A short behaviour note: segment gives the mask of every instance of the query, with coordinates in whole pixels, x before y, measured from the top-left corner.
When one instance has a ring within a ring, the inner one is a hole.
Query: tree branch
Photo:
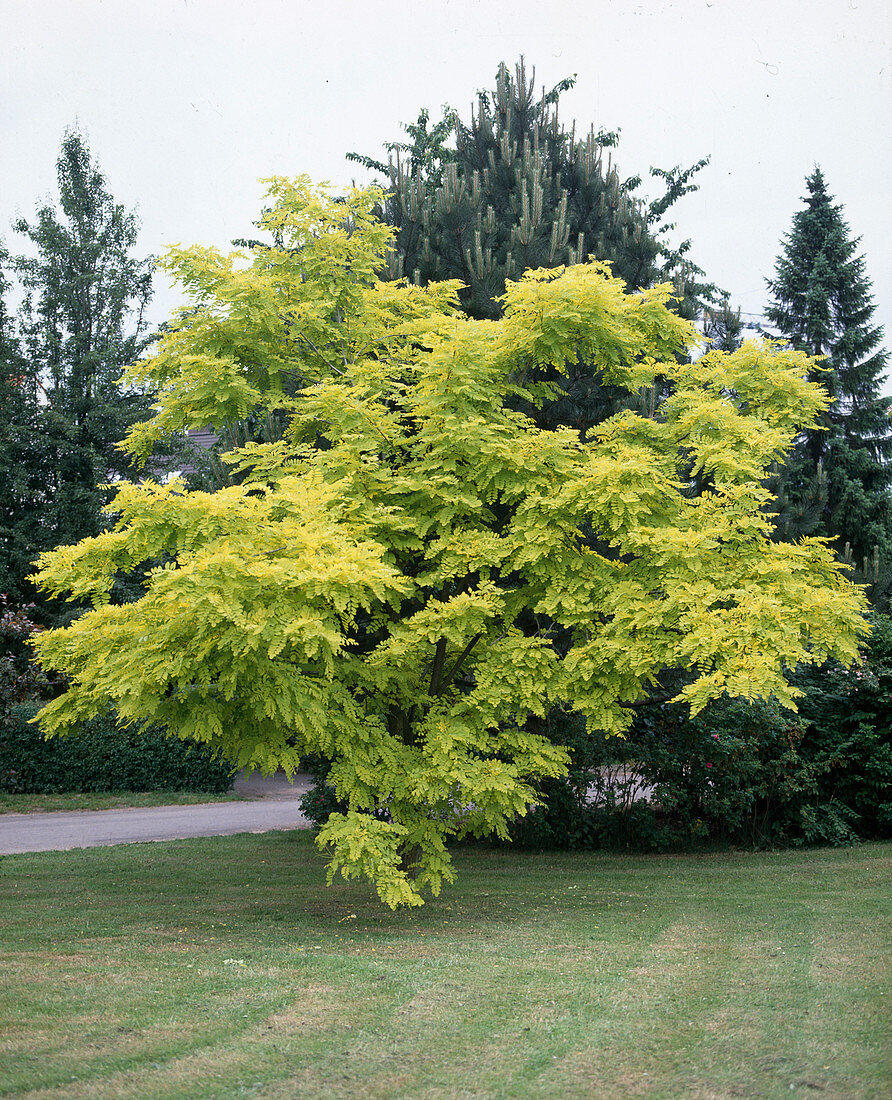
[[[670,701],[676,696],[670,692],[664,694],[630,702],[619,702],[620,706],[627,709],[640,709],[648,706],[659,705]]]
[[[473,636],[464,649],[451,666],[449,671],[444,678],[445,685],[451,683],[476,644],[482,637],[484,633],[480,632]]]
[[[428,694],[432,697],[439,695],[442,689],[443,667],[445,662],[447,641],[442,637],[437,641],[431,676],[431,680]]]

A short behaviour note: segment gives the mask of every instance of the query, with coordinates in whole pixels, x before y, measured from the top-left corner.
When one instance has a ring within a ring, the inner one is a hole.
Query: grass
[[[133,792],[129,791],[92,793],[25,794],[0,792],[0,813],[23,813],[77,810],[98,810],[134,807],[149,807],[171,805],[187,805],[226,801],[241,800],[241,796],[230,792],[222,794],[167,790],[159,790],[147,792]]]
[[[30,1098],[263,1098],[412,1100],[775,1097],[884,1098],[892,1094],[889,951],[892,844],[803,852],[643,857],[467,849],[458,853],[459,882],[422,909],[389,914],[363,884],[322,885],[322,860],[304,831],[4,857],[0,865],[0,986],[5,1027],[0,1043],[0,1095]]]

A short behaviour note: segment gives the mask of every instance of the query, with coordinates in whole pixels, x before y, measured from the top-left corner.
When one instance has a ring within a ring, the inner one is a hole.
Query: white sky
[[[892,16],[885,0],[376,0],[0,0],[0,147],[4,155],[0,209],[0,238],[18,248],[9,225],[17,214],[32,215],[38,199],[55,193],[55,162],[64,128],[76,122],[86,133],[115,198],[141,214],[140,253],[160,253],[170,242],[227,245],[249,231],[261,205],[260,176],[304,174],[342,184],[369,178],[343,157],[351,149],[380,158],[384,141],[401,138],[399,124],[448,102],[466,118],[475,90],[492,87],[499,60],[513,64],[522,53],[546,87],[575,72],[578,85],[561,98],[564,120],[623,130],[617,160],[622,177],[712,157],[699,176],[700,190],[674,208],[680,236],[693,238],[692,256],[745,312],[759,312],[766,301],[764,286],[814,164],[819,163],[864,253],[888,347],[892,344]],[[179,300],[158,278],[153,319],[160,322]],[[646,178],[641,194],[656,195],[660,184]]]

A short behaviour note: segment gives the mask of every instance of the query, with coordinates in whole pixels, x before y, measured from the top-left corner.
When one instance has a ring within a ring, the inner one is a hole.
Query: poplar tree
[[[145,311],[151,296],[152,261],[132,256],[138,233],[138,218],[115,202],[82,134],[72,130],[65,133],[57,162],[59,206],[46,202],[37,209],[35,220],[19,219],[13,228],[30,242],[29,252],[16,257],[13,265],[26,292],[21,312],[22,347],[30,385],[41,390],[39,437],[50,441],[43,469],[29,471],[41,481],[41,521],[34,533],[36,550],[98,533],[106,523],[101,511],[110,497],[103,484],[129,475],[133,462],[115,447],[133,423],[144,418],[152,402],[143,390],[118,386],[124,367],[136,360],[148,345]]]
[[[796,213],[775,266],[774,279],[766,280],[772,299],[765,315],[793,346],[821,359],[812,368],[810,378],[825,387],[833,401],[815,424],[802,434],[778,477],[779,533],[783,538],[814,534],[830,537],[839,555],[859,567],[860,577],[871,584],[874,596],[882,598],[892,561],[892,397],[881,396],[888,359],[881,327],[873,322],[875,307],[863,257],[856,253],[861,240],[852,238],[841,207],[828,192],[822,170],[816,167],[806,182],[805,208]]]
[[[70,440],[64,424],[48,410],[34,362],[24,353],[17,320],[7,307],[6,296],[12,285],[5,272],[10,262],[9,253],[0,247],[0,472],[0,593],[6,597],[10,606],[33,602],[37,593],[27,578],[39,553],[58,544],[56,517],[62,502],[58,496],[58,470],[70,447]]]
[[[43,465],[40,445],[39,416],[34,381],[20,347],[14,319],[7,308],[6,296],[11,286],[4,270],[9,262],[8,252],[0,245],[0,472],[0,591],[12,603],[20,603],[25,597],[24,578],[34,555],[35,531],[40,521],[39,510],[28,506],[39,496]]]

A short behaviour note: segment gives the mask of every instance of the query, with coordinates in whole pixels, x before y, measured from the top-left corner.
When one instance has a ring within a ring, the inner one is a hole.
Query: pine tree
[[[708,350],[720,350],[730,352],[737,350],[743,343],[743,329],[740,317],[740,309],[733,310],[727,297],[724,297],[718,306],[705,308],[703,316],[703,332]]]
[[[778,479],[779,533],[784,539],[815,533],[832,538],[840,556],[859,565],[862,578],[872,584],[874,598],[882,597],[883,577],[892,565],[892,398],[880,395],[888,354],[881,346],[884,331],[872,321],[875,309],[863,257],[856,254],[860,239],[852,239],[840,205],[829,194],[819,167],[808,178],[804,209],[796,213],[776,264],[774,280],[766,280],[773,300],[766,312],[767,319],[798,349],[825,359],[811,377],[826,387],[834,401],[816,426],[802,435],[788,463],[780,470]]]
[[[115,203],[81,133],[69,130],[64,136],[57,164],[60,211],[49,203],[39,206],[34,223],[20,218],[13,227],[30,241],[31,255],[17,255],[13,263],[25,290],[21,323],[29,389],[41,393],[36,423],[29,422],[34,440],[42,440],[43,467],[38,471],[29,459],[32,488],[30,499],[41,511],[41,522],[34,532],[34,552],[100,532],[104,526],[103,507],[109,496],[99,485],[128,475],[132,462],[115,447],[133,423],[145,417],[152,401],[138,390],[121,391],[118,384],[124,367],[134,361],[147,346],[145,310],[151,296],[152,260],[131,257],[139,229],[136,216]]]
[[[632,290],[674,280],[679,298],[675,310],[690,320],[716,295],[715,288],[701,281],[702,271],[688,260],[689,241],[672,250],[665,241],[665,214],[682,195],[696,188],[690,179],[708,162],[704,159],[687,169],[651,170],[665,185],[665,195],[649,204],[633,194],[642,182],[639,177],[622,180],[612,155],[619,133],[590,128],[586,136],[577,138],[575,122],[566,130],[559,118],[559,96],[575,82],[569,77],[547,92],[535,93],[535,70],[528,76],[522,57],[512,76],[503,62],[499,68],[494,91],[479,93],[467,126],[454,111],[444,107],[443,118],[431,128],[428,110],[420,111],[417,122],[405,127],[411,141],[388,143],[388,163],[353,153],[348,158],[388,176],[389,195],[380,215],[398,231],[383,276],[421,284],[454,278],[461,281],[460,303],[471,318],[499,318],[507,280],[516,280],[526,270],[576,264],[593,257],[608,264]],[[575,364],[539,379],[557,389],[558,397],[542,406],[536,419],[542,428],[566,425],[583,431],[616,412],[623,397],[615,387],[606,386],[588,364]]]
[[[428,130],[429,111],[421,110],[417,122],[404,127],[412,141],[387,143],[388,163],[352,153],[350,159],[389,176],[391,195],[383,210],[384,218],[399,230],[386,275],[419,283],[457,277],[466,284],[460,299],[470,317],[498,317],[506,278],[515,279],[527,269],[577,263],[591,255],[611,263],[613,272],[635,290],[668,277],[678,277],[680,287],[701,271],[684,260],[689,241],[674,250],[660,239],[671,226],[662,223],[667,210],[684,194],[696,188],[691,179],[708,161],[704,159],[687,169],[651,170],[665,185],[665,195],[649,203],[634,196],[641,177],[622,180],[611,156],[620,135],[591,127],[586,137],[577,139],[575,121],[569,131],[559,121],[559,96],[575,83],[568,77],[537,97],[534,90],[535,70],[528,77],[522,57],[512,76],[503,62],[499,68],[494,92],[480,92],[468,126],[448,107],[440,121]],[[709,288],[691,283],[689,289],[702,293]],[[446,144],[454,136],[455,150]]]

